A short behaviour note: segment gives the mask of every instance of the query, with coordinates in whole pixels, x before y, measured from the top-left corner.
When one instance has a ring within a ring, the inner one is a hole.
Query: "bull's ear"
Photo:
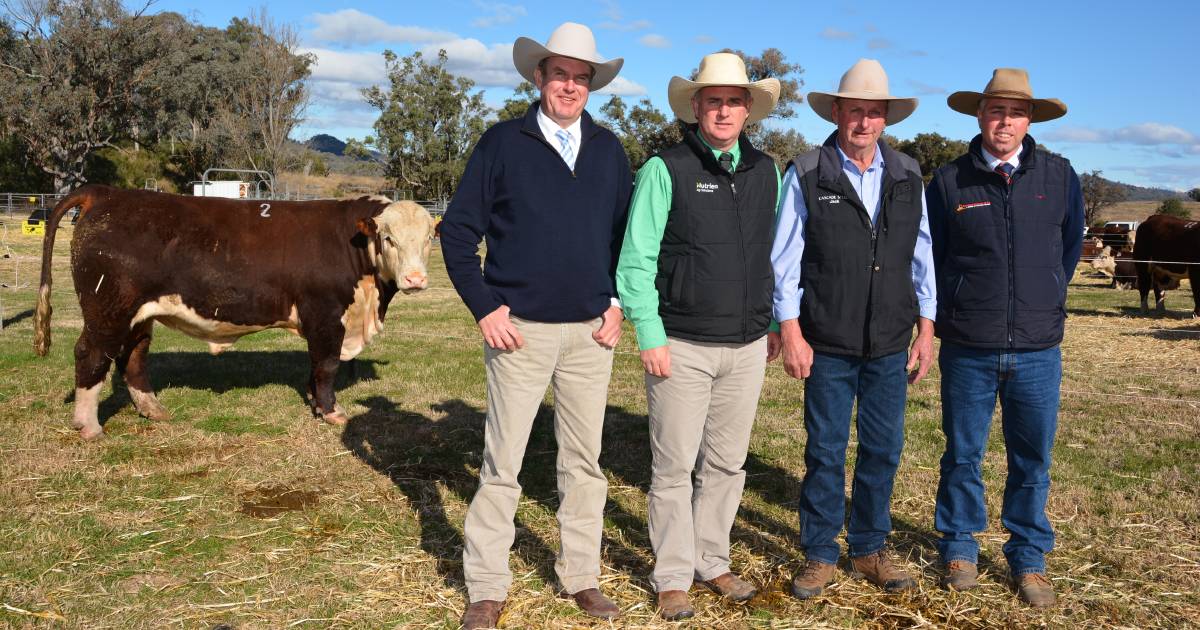
[[[357,225],[359,232],[369,237],[374,237],[378,232],[378,228],[376,223],[373,218],[368,217],[357,220]]]

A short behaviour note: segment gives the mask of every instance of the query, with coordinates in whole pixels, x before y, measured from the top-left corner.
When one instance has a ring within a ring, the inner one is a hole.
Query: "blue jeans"
[[[836,538],[845,520],[845,461],[853,404],[858,401],[857,428],[859,441],[852,487],[851,508],[847,537],[850,557],[870,555],[882,549],[891,530],[890,504],[894,478],[904,442],[904,417],[907,389],[906,363],[907,351],[873,359],[815,352],[811,373],[805,384],[805,427],[807,434],[804,457],[806,469],[800,496],[800,543],[808,559],[835,565],[841,552]]]
[[[1008,470],[1000,521],[1011,534],[1003,549],[1012,574],[1045,573],[1045,555],[1053,549],[1054,533],[1045,512],[1050,483],[1051,451],[1056,430],[1062,372],[1060,347],[1031,351],[1014,351],[970,348],[943,341],[939,356],[943,413],[942,424],[947,446],[941,459],[934,525],[943,535],[938,545],[943,560],[977,561],[979,545],[972,534],[986,529],[987,519],[981,470],[997,396],[1000,401]]]

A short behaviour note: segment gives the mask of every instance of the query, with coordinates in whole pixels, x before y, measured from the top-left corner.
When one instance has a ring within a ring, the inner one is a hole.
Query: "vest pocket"
[[[686,291],[685,284],[688,280],[690,265],[687,257],[678,257],[666,263],[663,271],[656,278],[656,289],[669,306],[679,308],[685,304]]]

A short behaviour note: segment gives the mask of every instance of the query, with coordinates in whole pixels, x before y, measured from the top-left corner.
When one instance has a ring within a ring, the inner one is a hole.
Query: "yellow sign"
[[[22,225],[22,234],[27,235],[41,236],[45,234],[45,226],[44,222],[39,222],[35,224],[31,224],[25,221]]]

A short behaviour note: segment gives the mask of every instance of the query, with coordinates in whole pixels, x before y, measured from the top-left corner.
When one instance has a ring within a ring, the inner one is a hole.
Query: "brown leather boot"
[[[1043,573],[1028,573],[1017,576],[1014,580],[1019,598],[1032,607],[1039,608],[1055,606],[1056,602],[1056,597],[1051,583]]]
[[[676,621],[693,617],[695,612],[689,601],[687,592],[682,590],[666,590],[658,593],[657,598],[658,606],[660,615],[667,621]]]
[[[614,619],[620,616],[621,612],[618,606],[604,595],[596,588],[579,591],[570,595],[584,612],[591,616],[606,619]]]
[[[753,585],[730,572],[727,572],[703,583],[705,586],[722,596],[736,602],[743,602],[751,599],[759,592]]]
[[[463,630],[478,630],[496,627],[504,602],[492,600],[480,600],[469,604],[462,618]]]
[[[952,560],[945,564],[946,575],[943,580],[943,586],[949,590],[958,591],[964,591],[972,589],[978,586],[978,573],[976,564],[965,560]]]
[[[885,550],[881,550],[870,555],[851,558],[851,563],[854,570],[862,575],[870,582],[889,592],[897,592],[909,590],[916,588],[916,582],[914,578],[894,566]]]
[[[808,559],[793,578],[791,584],[792,594],[799,599],[808,599],[819,595],[833,579],[835,574],[835,565]]]

